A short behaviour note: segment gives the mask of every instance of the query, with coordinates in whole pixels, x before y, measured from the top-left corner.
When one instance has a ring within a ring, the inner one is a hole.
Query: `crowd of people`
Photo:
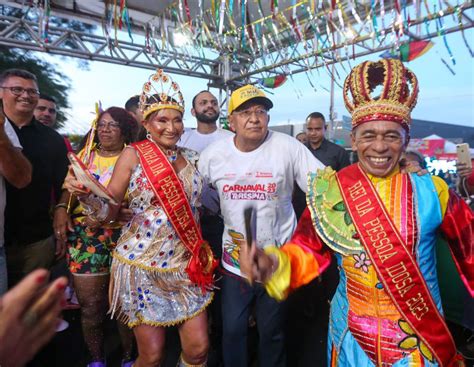
[[[319,111],[308,114],[304,132],[295,138],[268,129],[273,101],[252,84],[239,87],[230,96],[227,115],[231,132],[217,127],[221,109],[214,94],[203,90],[193,98],[191,112],[198,122],[195,129],[184,129],[185,103],[178,84],[159,69],[144,84],[141,93],[128,99],[123,108],[114,106],[98,112],[92,126],[75,151],[88,173],[86,179],[68,167],[69,141],[53,129],[57,114],[55,100],[39,93],[36,77],[26,70],[10,69],[0,73],[0,328],[0,366],[36,366],[34,356],[54,335],[66,302],[64,292],[68,282],[75,290],[80,308],[82,335],[89,354],[87,367],[106,367],[105,322],[108,317],[116,321],[122,347],[121,367],[161,366],[166,353],[166,330],[173,325],[178,331],[181,351],[177,366],[391,366],[462,366],[469,347],[464,334],[454,338],[441,279],[457,275],[464,308],[455,323],[472,334],[474,282],[474,215],[467,203],[441,180],[428,174],[415,154],[406,154],[412,114],[419,90],[416,76],[398,60],[384,60],[356,65],[344,83],[344,102],[352,117],[352,148],[359,162],[353,164],[347,150],[325,139],[326,119]],[[444,244],[454,263],[452,270],[437,270],[436,250]],[[466,197],[474,193],[472,167],[458,166]],[[64,276],[50,280],[48,271],[63,258]]]

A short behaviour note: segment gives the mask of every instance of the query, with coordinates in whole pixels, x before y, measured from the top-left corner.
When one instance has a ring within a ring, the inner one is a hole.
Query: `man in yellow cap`
[[[352,148],[358,153],[359,163],[344,168],[337,173],[329,167],[308,177],[307,207],[291,240],[280,248],[268,247],[263,251],[254,247],[242,249],[240,261],[242,273],[251,281],[260,281],[275,299],[284,299],[289,292],[311,281],[328,267],[331,249],[335,254],[340,273],[340,281],[331,305],[328,347],[329,366],[356,367],[383,366],[409,366],[456,367],[464,365],[442,316],[434,249],[438,229],[448,239],[455,262],[468,291],[474,296],[474,216],[468,206],[438,177],[401,173],[398,161],[408,145],[412,110],[416,103],[418,92],[417,77],[398,60],[381,60],[377,62],[364,62],[354,68],[346,79],[344,86],[345,105],[352,115]]]
[[[296,227],[296,219],[291,200],[295,180],[305,192],[307,173],[323,166],[304,146],[291,136],[268,130],[269,111],[273,106],[272,101],[263,92],[252,85],[246,85],[233,92],[230,99],[228,113],[229,123],[236,136],[227,137],[211,145],[202,152],[199,162],[199,170],[210,185],[218,192],[221,212],[224,219],[223,250],[221,262],[223,268],[222,291],[223,335],[223,351],[225,367],[248,366],[247,349],[247,331],[249,315],[253,303],[256,307],[256,318],[259,334],[259,360],[261,366],[285,366],[284,338],[282,328],[282,304],[270,298],[260,284],[249,286],[240,275],[239,254],[241,246],[247,246],[245,232],[244,211],[248,206],[255,209],[258,226],[254,240],[259,247],[271,244],[279,246],[288,240]]]

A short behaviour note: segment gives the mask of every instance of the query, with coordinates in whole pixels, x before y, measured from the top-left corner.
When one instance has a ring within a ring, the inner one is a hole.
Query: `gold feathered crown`
[[[353,128],[365,122],[381,120],[382,121],[391,121],[399,123],[408,130],[411,122],[411,112],[417,102],[418,90],[418,82],[415,74],[405,67],[401,61],[393,59],[384,59],[374,62],[366,61],[353,68],[344,83],[344,98],[345,106],[352,116],[352,126]],[[381,87],[380,96],[372,96],[377,87]]]
[[[170,76],[164,73],[162,69],[158,69],[154,74],[150,75],[149,80],[143,85],[142,94],[140,95],[139,108],[143,114],[143,119],[145,119],[152,113],[158,110],[168,108],[177,110],[184,114],[185,102],[179,86],[176,82],[174,82]]]

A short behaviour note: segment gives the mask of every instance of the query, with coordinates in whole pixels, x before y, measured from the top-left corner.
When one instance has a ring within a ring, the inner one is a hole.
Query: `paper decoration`
[[[287,76],[283,74],[277,76],[264,78],[258,80],[258,84],[266,88],[271,88],[273,89],[278,87],[282,85],[286,82],[287,78]]]
[[[431,49],[434,44],[430,41],[414,41],[400,45],[399,49],[394,51],[387,51],[379,55],[383,58],[394,58],[399,59],[404,62],[411,61],[423,55]]]

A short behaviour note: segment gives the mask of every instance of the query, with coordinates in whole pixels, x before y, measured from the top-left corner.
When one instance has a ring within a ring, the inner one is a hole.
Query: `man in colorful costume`
[[[453,193],[441,179],[427,175],[406,174],[399,171],[398,160],[408,144],[411,111],[416,103],[418,88],[417,77],[397,60],[383,60],[376,62],[365,62],[355,67],[345,81],[344,90],[345,103],[353,118],[352,144],[359,157],[359,162],[336,173],[329,168],[308,176],[307,207],[290,242],[279,249],[269,246],[262,251],[252,247],[240,252],[241,270],[250,280],[263,281],[268,293],[275,298],[282,299],[292,290],[311,281],[328,267],[330,260],[328,248],[335,252],[340,271],[340,282],[332,302],[329,329],[328,356],[329,366],[463,366],[463,361],[456,353],[455,345],[443,319],[437,279],[434,248],[437,230],[441,229],[448,242],[457,267],[470,294],[474,294],[473,213],[461,199]],[[382,93],[375,98],[371,95],[378,86]]]

